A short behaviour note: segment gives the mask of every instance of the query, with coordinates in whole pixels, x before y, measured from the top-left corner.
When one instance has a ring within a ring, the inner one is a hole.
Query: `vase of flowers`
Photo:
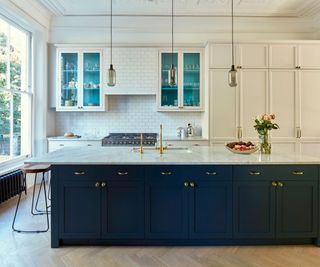
[[[260,147],[261,153],[266,154],[270,154],[271,152],[271,144],[269,141],[269,132],[273,129],[279,129],[279,128],[278,124],[274,123],[275,115],[273,114],[263,114],[256,117],[255,122],[254,128],[256,129],[259,135],[259,137],[261,141]]]

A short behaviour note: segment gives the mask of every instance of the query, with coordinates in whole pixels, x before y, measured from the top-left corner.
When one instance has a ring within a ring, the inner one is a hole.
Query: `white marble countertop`
[[[163,139],[165,141],[208,141],[210,140],[201,136],[197,136],[189,137],[182,138],[177,136],[164,136]]]
[[[102,139],[102,137],[93,137],[89,136],[73,137],[56,136],[52,137],[48,137],[47,140],[50,141],[101,141]]]
[[[226,165],[275,164],[320,164],[320,157],[305,155],[298,153],[279,153],[275,152],[270,155],[262,155],[258,152],[248,155],[243,155],[235,154],[229,151],[224,146],[218,147],[200,146],[198,147],[192,147],[185,149],[169,149],[161,156],[157,150],[145,148],[144,154],[133,152],[132,148],[126,147],[67,147],[44,155],[40,157],[28,159],[25,163],[46,163],[60,165],[118,165],[122,164],[133,165],[137,165],[184,164],[213,164]]]

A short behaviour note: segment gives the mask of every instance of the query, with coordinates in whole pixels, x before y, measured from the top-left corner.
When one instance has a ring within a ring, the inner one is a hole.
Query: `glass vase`
[[[269,135],[267,132],[267,134],[260,136],[261,142],[260,146],[260,150],[262,154],[271,154],[271,143],[269,141]]]

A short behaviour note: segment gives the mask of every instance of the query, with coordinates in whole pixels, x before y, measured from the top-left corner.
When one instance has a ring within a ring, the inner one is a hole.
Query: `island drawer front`
[[[65,180],[76,180],[93,179],[97,179],[99,176],[99,171],[97,167],[96,166],[82,165],[71,165],[67,166],[60,166],[59,171],[59,176],[63,178]]]
[[[143,166],[137,165],[113,165],[111,166],[101,166],[100,169],[100,176],[102,180],[132,180],[130,179],[137,180],[144,180],[145,173],[144,168]]]
[[[272,165],[247,165],[243,166],[234,166],[234,180],[250,180],[254,179],[267,180],[275,180],[284,179],[295,180],[306,179],[313,180],[318,179],[318,167],[313,165],[276,165],[278,166]]]
[[[186,179],[184,172],[185,167],[187,166],[167,165],[162,165],[160,166],[150,166],[146,167],[146,178],[150,181],[156,182],[157,181],[170,179],[168,180],[177,179]]]
[[[198,179],[204,180],[208,180],[212,181],[217,180],[232,180],[232,166],[226,166],[208,165],[204,165],[198,166],[200,165],[193,165],[195,166],[190,166],[184,170],[185,172],[186,177],[193,179],[200,180]]]

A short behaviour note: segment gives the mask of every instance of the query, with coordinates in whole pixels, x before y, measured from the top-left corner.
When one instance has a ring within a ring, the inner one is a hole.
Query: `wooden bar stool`
[[[49,229],[49,218],[47,198],[47,194],[45,178],[45,174],[49,172],[51,167],[50,165],[44,164],[40,164],[36,165],[27,165],[22,168],[22,170],[24,173],[24,177],[23,182],[26,187],[26,178],[27,174],[34,174],[35,176],[34,181],[33,192],[31,208],[31,214],[34,215],[46,215],[47,226],[45,229],[35,230],[24,230],[16,229],[15,227],[15,223],[19,206],[20,204],[21,196],[22,192],[19,193],[19,196],[12,225],[12,227],[13,231],[25,233],[36,233],[47,232]],[[41,211],[37,209],[38,202],[40,194],[41,190],[42,192],[42,186],[43,188],[45,204],[45,211]],[[35,189],[36,191],[37,174],[42,173],[42,177],[35,207],[34,208]]]

